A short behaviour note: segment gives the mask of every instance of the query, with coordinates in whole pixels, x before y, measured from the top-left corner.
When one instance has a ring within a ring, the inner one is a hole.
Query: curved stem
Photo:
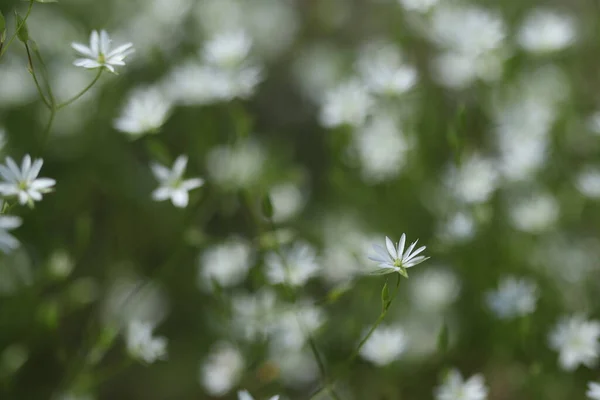
[[[17,36],[20,30],[25,24],[31,12],[33,6],[34,0],[29,0],[29,5],[26,13],[21,23],[17,27],[16,31],[4,45],[2,49],[0,51],[0,59],[2,56],[7,50],[10,45],[14,40]]]
[[[42,67],[42,76],[44,79],[45,84],[49,99],[49,103],[54,107],[56,103],[50,83],[48,71],[45,63],[42,56],[37,47],[34,43],[33,51]]]
[[[41,154],[46,146],[46,145],[52,125],[54,121],[57,109],[54,107],[50,107],[50,114],[49,119],[40,141],[40,146],[37,154]]]
[[[43,102],[46,106],[47,108],[52,109],[52,104],[51,106],[52,101],[47,100],[45,95],[42,90],[36,74],[31,55],[30,49],[28,43],[25,43],[25,46],[28,58],[29,66],[29,71],[31,74],[40,97]]]
[[[90,89],[94,86],[94,85],[99,79],[103,71],[103,69],[99,69],[98,73],[92,82],[76,95],[70,99],[64,102],[57,105],[55,109],[59,110],[71,104],[77,100],[82,96]]]

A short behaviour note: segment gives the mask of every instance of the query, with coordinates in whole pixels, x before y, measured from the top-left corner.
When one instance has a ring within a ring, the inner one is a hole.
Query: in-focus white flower
[[[550,333],[549,338],[549,343],[551,348],[559,352],[559,364],[564,370],[573,371],[581,364],[591,368],[597,364],[598,357],[600,350],[598,339],[600,335],[600,322],[593,320],[585,320],[582,316],[577,315],[563,318]]]
[[[0,215],[0,250],[4,253],[9,253],[14,250],[20,246],[19,242],[9,231],[17,228],[21,226],[22,222],[21,218],[14,216],[4,215]],[[4,202],[0,201],[0,210],[4,207]]]
[[[330,128],[346,125],[357,127],[363,124],[370,112],[373,105],[373,100],[367,90],[365,85],[357,81],[349,81],[338,86],[325,94],[324,101],[321,108],[320,121],[323,126]]]
[[[465,381],[459,371],[453,368],[446,376],[441,386],[440,386],[434,391],[436,400],[484,400],[487,398],[488,390],[485,384],[483,376],[479,374],[474,375]]]
[[[146,133],[155,133],[164,124],[171,110],[171,102],[157,88],[149,87],[135,89],[129,96],[120,116],[114,122],[115,129],[127,134],[132,138],[137,138]]]
[[[199,287],[203,289],[211,289],[213,284],[213,280],[222,287],[232,287],[244,281],[251,266],[252,260],[252,249],[248,243],[240,239],[232,238],[223,243],[210,248],[203,252],[199,260],[198,281]]]
[[[305,243],[298,242],[294,244],[292,248],[286,250],[281,253],[269,252],[265,258],[267,280],[273,284],[284,284],[292,286],[301,286],[318,273],[319,268],[316,251],[313,247]]]
[[[89,47],[80,43],[72,43],[72,47],[85,58],[77,59],[74,63],[75,66],[83,67],[88,69],[105,68],[111,72],[116,74],[115,66],[125,66],[124,59],[134,51],[132,43],[127,43],[111,50],[111,40],[107,32],[103,30],[99,33],[95,29],[91,34]]]
[[[471,204],[482,203],[487,201],[497,187],[499,175],[496,167],[493,162],[477,154],[475,154],[463,161],[459,167],[452,166],[445,177],[446,186],[451,190],[456,198],[466,203]]]
[[[577,188],[581,193],[587,197],[594,199],[600,199],[600,168],[594,166],[585,168],[575,177],[575,183]]]
[[[0,174],[4,181],[0,185],[0,194],[7,196],[16,196],[21,205],[27,204],[32,208],[35,201],[40,201],[43,194],[51,192],[56,182],[54,179],[46,178],[37,178],[43,164],[43,159],[36,159],[32,161],[31,157],[28,154],[23,158],[20,169],[11,157],[6,157],[6,165],[0,165]]]
[[[518,34],[518,39],[519,43],[525,50],[536,53],[543,53],[563,50],[573,43],[576,38],[576,31],[575,22],[570,16],[550,10],[538,9],[530,13],[526,18]]]
[[[249,392],[244,390],[245,391],[238,391],[238,400],[254,400],[254,399],[250,394]],[[279,400],[279,395],[277,395],[272,397],[268,400]]]
[[[135,320],[130,322],[127,331],[126,344],[127,342],[127,350],[132,357],[142,360],[147,363],[152,363],[158,360],[165,360],[167,356],[167,339],[163,337],[153,337],[152,332],[154,327],[151,323]]]
[[[509,275],[501,280],[497,289],[486,293],[485,298],[488,307],[495,313],[498,318],[507,319],[528,315],[534,312],[538,298],[538,289],[535,282],[525,279],[519,279]]]
[[[510,220],[514,227],[522,231],[532,233],[541,233],[553,226],[556,222],[559,216],[559,205],[555,198],[550,195],[545,193],[541,193],[520,200],[515,204],[511,205],[509,210]]]
[[[150,165],[153,173],[159,182],[159,186],[152,194],[153,199],[157,201],[162,201],[170,199],[174,206],[181,208],[185,208],[188,204],[189,198],[188,191],[201,187],[205,183],[202,178],[183,179],[188,160],[187,156],[181,155],[174,162],[172,169],[166,167],[155,162]]]
[[[600,383],[596,382],[589,382],[588,385],[588,389],[586,394],[588,398],[588,399],[595,400],[600,400]]]
[[[396,360],[403,354],[407,346],[407,339],[403,329],[396,326],[385,327],[387,326],[378,326],[360,350],[361,357],[380,367],[387,365]]]
[[[206,361],[201,365],[199,373],[199,380],[202,385],[211,396],[222,396],[232,389],[238,382],[242,375],[245,363],[242,355],[238,349],[230,344],[225,342],[220,342],[213,347]]]
[[[403,233],[397,246],[386,236],[386,249],[378,245],[373,245],[376,255],[367,258],[378,263],[376,267],[370,271],[374,274],[385,274],[397,272],[403,276],[408,278],[407,269],[421,263],[429,258],[419,254],[426,250],[426,245],[414,250],[418,240],[414,242],[405,250],[406,235]]]

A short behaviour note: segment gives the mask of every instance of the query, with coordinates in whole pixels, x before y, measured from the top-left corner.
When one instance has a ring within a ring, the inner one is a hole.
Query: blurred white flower
[[[240,239],[232,238],[224,242],[208,249],[203,252],[199,260],[198,281],[199,288],[211,290],[213,284],[213,280],[222,287],[229,287],[234,286],[244,281],[252,264],[252,248],[248,243]]]
[[[543,9],[535,9],[524,20],[518,34],[518,41],[521,47],[528,51],[536,53],[559,51],[565,49],[575,41],[576,37],[576,31],[575,20],[569,16],[555,11]]]
[[[487,305],[499,319],[507,319],[524,316],[534,312],[539,295],[536,283],[527,279],[519,279],[512,276],[508,276],[501,279],[497,289],[489,291],[485,294],[485,298]]]
[[[299,389],[304,388],[309,384],[314,383],[319,377],[319,369],[313,354],[307,350],[288,350],[277,347],[271,346],[270,353],[272,358],[277,364],[282,381],[284,385]]]
[[[213,181],[229,189],[238,189],[250,186],[260,179],[266,159],[266,153],[263,147],[257,143],[252,141],[246,141],[233,146],[221,146],[213,148],[207,156],[207,169],[209,174]]]
[[[14,216],[4,215],[0,215],[0,249],[4,254],[9,253],[14,250],[20,246],[19,242],[9,231],[17,228],[21,226],[22,222],[21,218]],[[4,208],[4,202],[0,201],[0,209]]]
[[[416,309],[427,312],[438,312],[442,311],[454,302],[458,296],[460,291],[460,282],[456,274],[449,269],[440,267],[434,268],[429,267],[428,269],[411,280],[410,291],[411,302]]]
[[[332,128],[344,125],[348,125],[356,127],[363,124],[370,112],[373,105],[373,101],[364,84],[354,80],[350,80],[328,91],[325,95],[320,114],[320,120],[322,125],[328,128]]]
[[[596,112],[589,117],[587,123],[588,128],[596,135],[600,135],[600,112]]]
[[[213,346],[210,353],[204,363],[200,364],[199,379],[202,385],[211,396],[223,396],[233,388],[239,381],[242,375],[245,363],[242,355],[238,349],[226,342],[220,342]]]
[[[502,64],[506,55],[502,52],[480,55],[476,57],[470,54],[464,54],[453,51],[446,51],[434,58],[432,72],[436,81],[447,87],[455,89],[462,89],[473,83],[477,78],[487,82],[492,82],[497,80],[501,77],[503,69]]]
[[[252,341],[258,339],[264,339],[273,331],[274,323],[276,322],[277,304],[277,299],[274,291],[270,289],[264,289],[253,295],[242,294],[233,296],[232,300],[233,324],[240,333],[244,339]]]
[[[400,273],[403,277],[408,277],[406,269],[410,268],[421,263],[430,258],[419,254],[425,250],[426,245],[414,250],[418,240],[414,242],[405,250],[406,235],[403,233],[397,246],[386,236],[385,240],[386,244],[386,249],[378,245],[373,245],[376,255],[367,258],[378,263],[376,267],[372,268],[370,272],[374,274],[386,274],[396,272]]]
[[[439,0],[397,0],[406,10],[413,11],[422,12],[426,12],[430,10],[439,3]]]
[[[21,205],[27,204],[32,208],[35,201],[40,201],[43,194],[51,192],[56,182],[54,179],[46,178],[37,178],[43,164],[43,159],[36,159],[32,161],[31,157],[28,154],[23,158],[20,169],[11,157],[6,157],[6,165],[0,165],[0,175],[4,181],[0,183],[0,194],[9,197],[16,196]]]
[[[452,166],[447,173],[445,179],[446,185],[454,195],[458,199],[467,204],[474,204],[486,202],[498,186],[498,170],[492,161],[483,157],[478,154],[474,154],[461,162],[460,166]]]
[[[129,95],[121,114],[114,122],[115,129],[127,134],[133,139],[141,137],[144,133],[155,133],[165,122],[169,115],[171,108],[171,103],[159,89],[154,87],[146,87],[136,89]]]
[[[294,75],[298,85],[305,96],[316,103],[321,102],[324,97],[329,91],[333,90],[341,78],[343,69],[345,62],[340,52],[336,51],[336,48],[327,43],[319,43],[300,51],[294,62],[293,69]]]
[[[307,304],[294,304],[291,309],[286,311],[275,319],[273,329],[273,339],[270,344],[274,348],[287,351],[294,350],[300,350],[304,346],[310,336],[325,323],[325,316],[322,310],[317,307]]]
[[[356,131],[353,137],[353,146],[358,156],[362,169],[362,176],[366,181],[375,183],[395,178],[400,173],[406,162],[407,154],[410,148],[407,140],[395,121],[391,117],[383,116],[379,116],[374,118],[358,131]]]
[[[484,400],[487,398],[488,390],[485,384],[483,376],[479,374],[474,375],[465,381],[459,371],[453,368],[446,376],[441,386],[435,389],[435,396],[436,400]]]
[[[225,69],[238,67],[244,62],[250,53],[252,45],[252,39],[242,30],[226,32],[217,35],[207,42],[202,49],[202,54],[205,61],[214,66]]]
[[[564,317],[549,334],[549,339],[550,347],[559,352],[559,363],[562,368],[567,371],[573,371],[581,364],[591,368],[596,365],[600,349],[598,338],[600,335],[600,322],[593,320],[585,320],[582,316],[577,315],[569,317]]]
[[[595,166],[585,167],[576,177],[575,180],[575,184],[578,190],[584,195],[590,198],[596,199],[600,198],[600,168]]]
[[[299,213],[304,206],[305,200],[303,194],[297,186],[291,183],[283,183],[270,188],[269,195],[273,208],[273,221],[277,222],[281,222],[289,220]]]
[[[93,396],[89,394],[81,393],[68,392],[61,394],[58,398],[58,400],[94,400]]]
[[[545,193],[538,193],[517,201],[516,203],[510,205],[509,213],[510,221],[515,228],[522,231],[530,233],[540,233],[552,227],[556,222],[559,216],[559,205],[556,199],[550,195]]]
[[[588,385],[588,389],[586,393],[587,397],[592,400],[600,400],[600,383],[596,382],[589,382]]]
[[[159,182],[159,187],[153,191],[152,196],[154,200],[159,201],[170,199],[175,207],[184,208],[188,205],[189,199],[188,191],[201,187],[205,181],[201,178],[183,179],[188,160],[187,156],[181,155],[174,162],[172,169],[166,167],[155,162],[151,163],[151,170]]]
[[[362,80],[370,91],[375,94],[384,95],[399,95],[409,90],[416,84],[418,76],[415,68],[405,63],[397,47],[390,43],[371,42],[367,44],[362,50],[358,60],[357,66]]]
[[[254,399],[250,394],[249,392],[244,390],[245,391],[238,391],[238,400],[254,400]],[[272,397],[268,400],[279,400],[279,395],[277,395]]]
[[[130,355],[147,363],[152,363],[158,360],[165,360],[167,356],[167,340],[163,337],[153,337],[152,334],[154,327],[151,323],[134,320],[129,323],[126,339],[127,349]]]
[[[459,211],[450,216],[450,218],[445,221],[443,221],[439,227],[439,235],[442,240],[446,242],[461,242],[470,240],[474,236],[476,229],[476,224],[473,217],[470,213]]]
[[[361,357],[380,367],[387,365],[396,360],[403,354],[407,346],[407,339],[403,329],[397,326],[378,326],[360,350]]]
[[[103,30],[99,33],[95,29],[91,34],[89,47],[83,44],[77,43],[72,43],[71,46],[81,55],[86,58],[77,59],[74,63],[75,66],[80,66],[88,69],[105,68],[115,74],[115,66],[125,66],[124,59],[134,51],[132,43],[127,43],[111,50],[111,40],[107,32]]]
[[[292,247],[279,253],[271,252],[265,256],[266,274],[268,281],[272,284],[283,284],[293,286],[303,286],[306,282],[317,274],[319,270],[316,251],[311,245],[301,242],[296,242]]]

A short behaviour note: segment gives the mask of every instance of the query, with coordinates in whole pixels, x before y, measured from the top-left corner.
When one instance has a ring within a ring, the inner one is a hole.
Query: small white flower
[[[250,53],[252,45],[252,39],[243,31],[234,31],[222,33],[217,35],[205,44],[202,51],[203,57],[206,62],[214,66],[221,68],[235,68],[241,65]]]
[[[518,37],[519,44],[527,51],[539,53],[546,52],[560,51],[566,48],[575,41],[576,37],[575,21],[569,16],[548,10],[538,9],[527,16],[519,32]]]
[[[461,242],[470,240],[474,236],[476,229],[476,223],[473,216],[470,214],[462,211],[458,211],[449,217],[449,219],[441,224],[439,228],[439,235],[442,240],[446,242]]]
[[[20,246],[19,241],[12,235],[8,231],[12,230],[21,226],[22,222],[21,218],[16,216],[0,215],[0,250],[4,253],[9,253],[11,252]],[[4,208],[3,207],[3,203],[4,202],[0,201],[0,209]]]
[[[323,126],[330,128],[346,125],[357,127],[363,124],[370,112],[373,105],[373,100],[367,90],[366,86],[359,82],[355,81],[349,81],[327,92],[322,105],[320,119]]]
[[[252,250],[250,246],[247,242],[236,238],[232,238],[223,243],[219,244],[204,251],[199,260],[198,281],[199,288],[208,289],[212,288],[213,280],[219,285],[223,287],[231,287],[243,282],[246,277],[251,266],[252,258]]]
[[[380,367],[387,365],[396,360],[403,354],[407,346],[406,336],[403,329],[399,327],[393,327],[379,326],[371,335],[360,351],[360,355],[365,359]]]
[[[596,382],[589,382],[588,385],[588,390],[586,394],[589,399],[594,400],[600,400],[600,383]]]
[[[238,400],[254,400],[254,399],[250,394],[249,392],[244,390],[245,391],[238,391]],[[277,395],[272,397],[268,400],[279,400],[279,395]]]
[[[433,8],[440,0],[397,0],[406,10],[413,11],[422,12],[426,12]]]
[[[520,200],[515,204],[511,206],[509,211],[510,215],[510,220],[513,226],[519,230],[530,233],[539,233],[543,232],[551,227],[555,224],[559,216],[559,204],[551,195],[544,193],[540,193]]]
[[[454,272],[447,268],[435,267],[428,269],[414,278],[409,288],[411,301],[414,307],[420,311],[429,312],[438,312],[442,311],[451,305],[459,295],[461,287],[460,281]]]
[[[167,340],[163,337],[152,337],[153,325],[150,323],[135,320],[129,323],[127,334],[127,350],[132,357],[142,360],[147,363],[152,363],[157,360],[164,360],[167,356]]]
[[[37,178],[43,164],[43,159],[38,159],[32,160],[30,156],[26,155],[22,161],[20,169],[11,157],[6,157],[6,165],[0,165],[0,174],[4,181],[0,185],[0,194],[7,196],[17,196],[18,200],[21,205],[28,204],[31,208],[35,201],[40,201],[42,198],[42,194],[51,192],[56,182],[54,179],[46,178]]]
[[[124,59],[134,51],[132,43],[127,43],[111,50],[111,40],[107,32],[103,30],[99,33],[95,30],[91,32],[89,48],[85,44],[76,43],[72,43],[71,47],[86,58],[77,59],[73,65],[89,69],[104,68],[108,69],[110,72],[115,73],[115,66],[125,66]]]
[[[408,277],[406,269],[410,268],[421,263],[429,258],[419,254],[425,250],[427,246],[423,246],[414,251],[416,245],[418,241],[413,242],[404,252],[406,239],[406,235],[403,233],[397,246],[386,236],[386,249],[378,245],[373,245],[376,255],[367,257],[371,260],[379,263],[371,272],[374,274],[386,274],[396,272],[400,273],[403,277]]]
[[[284,350],[288,352],[291,350],[301,350],[306,342],[308,337],[324,324],[325,318],[323,311],[315,306],[306,304],[304,305],[294,305],[292,309],[284,312],[275,318],[273,326],[273,339],[270,343],[272,349]]]
[[[559,322],[549,336],[550,347],[559,352],[559,364],[564,370],[571,371],[575,369],[581,364],[591,368],[597,364],[598,357],[600,350],[598,339],[600,335],[600,322],[593,320],[587,321],[581,316],[565,317]]]
[[[300,212],[306,202],[303,194],[297,186],[291,183],[282,183],[270,189],[269,193],[273,208],[273,221],[278,222],[286,221],[292,218]]]
[[[378,43],[377,42],[367,44],[361,53],[358,63],[358,68],[362,79],[369,90],[376,94],[385,95],[399,95],[409,90],[416,84],[418,76],[415,68],[403,62],[401,53],[393,44],[387,43]]]
[[[252,141],[245,141],[232,146],[219,146],[211,149],[206,158],[206,165],[209,176],[215,182],[228,189],[236,189],[249,187],[257,182],[260,178],[264,170],[267,159],[267,153],[263,146],[256,142]]]
[[[486,293],[485,297],[488,307],[496,314],[498,318],[507,319],[522,316],[533,313],[535,310],[538,296],[536,283],[526,279],[519,279],[509,276],[502,279],[499,284],[498,289]]]
[[[435,391],[435,396],[436,400],[484,400],[487,398],[488,390],[485,384],[483,376],[479,374],[474,375],[465,381],[459,371],[453,368],[446,376],[443,383]]]
[[[581,193],[587,197],[594,199],[600,199],[600,168],[593,166],[595,167],[587,167],[582,170],[576,177],[575,183],[577,188]]]
[[[245,363],[242,355],[237,348],[226,342],[220,342],[213,347],[206,361],[201,365],[199,373],[199,380],[206,390],[211,396],[221,396],[225,394],[235,386],[241,377]]]
[[[134,90],[130,95],[119,117],[114,122],[114,127],[118,130],[131,136],[131,138],[137,138],[143,135],[144,133],[155,132],[164,124],[171,110],[171,102],[156,88],[149,87]]]
[[[201,187],[204,183],[204,180],[200,178],[195,178],[184,180],[183,177],[188,161],[187,156],[181,155],[175,161],[171,170],[157,163],[152,163],[151,166],[152,171],[159,182],[159,186],[152,194],[153,199],[157,201],[162,201],[170,199],[175,207],[184,208],[188,205],[189,198],[188,191]]]
[[[311,278],[317,274],[319,266],[315,249],[311,246],[305,243],[295,243],[292,248],[285,251],[281,255],[273,252],[266,255],[265,259],[267,279],[273,284],[284,284],[294,286],[302,286]]]
[[[232,300],[233,320],[234,327],[240,332],[244,339],[251,341],[265,338],[272,332],[274,324],[278,318],[274,316],[276,312],[277,300],[275,293],[269,289],[265,289],[253,295],[240,295],[234,296]]]
[[[446,185],[453,193],[456,198],[466,203],[470,204],[483,203],[487,201],[497,187],[499,178],[498,170],[492,161],[477,154],[474,154],[462,162],[460,166],[452,166],[449,170],[445,178]]]

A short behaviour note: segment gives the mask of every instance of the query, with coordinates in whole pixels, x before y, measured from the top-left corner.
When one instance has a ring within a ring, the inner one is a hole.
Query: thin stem
[[[55,109],[59,110],[71,104],[77,100],[81,97],[90,89],[94,86],[94,85],[99,79],[103,71],[103,69],[99,69],[98,73],[92,82],[76,95],[70,99],[64,102],[57,105]]]
[[[50,83],[49,76],[46,65],[36,45],[34,43],[33,51],[42,67],[42,76],[44,79],[45,84],[48,94],[50,104],[54,105],[55,107],[56,103]]]
[[[33,78],[36,87],[41,99],[46,106],[47,108],[52,109],[51,101],[48,101],[41,88],[38,80],[36,74],[31,55],[30,49],[28,43],[25,43],[25,46],[28,58],[29,66],[29,71]]]
[[[31,12],[33,6],[34,0],[30,0],[28,8],[26,13],[21,23],[17,27],[16,31],[15,32],[9,39],[5,44],[3,48],[0,51],[0,59],[2,56],[7,50],[10,45],[14,40],[17,37],[18,33],[25,24]]]
[[[57,110],[55,106],[53,105],[50,109],[50,114],[49,119],[40,141],[40,147],[38,153],[41,154],[46,146],[50,131],[56,115]]]

